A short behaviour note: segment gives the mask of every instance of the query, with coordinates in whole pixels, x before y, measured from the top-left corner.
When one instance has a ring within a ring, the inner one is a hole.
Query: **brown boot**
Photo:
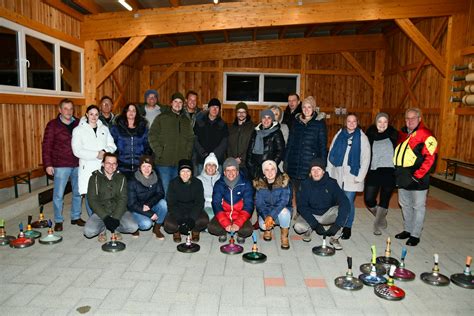
[[[156,238],[160,240],[164,240],[165,238],[160,229],[161,229],[161,224],[158,224],[156,222],[153,228],[153,233],[155,234]]]
[[[282,249],[286,250],[290,248],[288,236],[289,232],[289,228],[281,228],[281,249]]]
[[[272,231],[270,230],[265,230],[263,234],[263,239],[266,241],[271,241],[272,239]]]
[[[173,234],[173,241],[177,243],[180,243],[181,241],[181,235],[179,231],[174,233]]]
[[[200,238],[200,232],[198,231],[199,232],[192,231],[191,234],[192,234],[191,239],[194,242],[199,242]]]

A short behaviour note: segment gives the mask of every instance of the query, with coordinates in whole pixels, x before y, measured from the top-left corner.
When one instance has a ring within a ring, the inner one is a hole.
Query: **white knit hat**
[[[271,160],[267,160],[262,163],[262,171],[265,170],[266,167],[273,166],[277,171],[277,165],[275,161]]]
[[[204,169],[207,164],[211,163],[216,165],[216,167],[219,167],[218,161],[214,153],[212,151],[206,158],[204,162]]]

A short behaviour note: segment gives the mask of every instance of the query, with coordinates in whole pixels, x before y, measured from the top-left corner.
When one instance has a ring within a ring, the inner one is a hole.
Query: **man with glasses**
[[[234,122],[229,127],[229,134],[227,152],[227,156],[230,157],[235,158],[239,165],[241,171],[246,175],[245,164],[245,159],[249,142],[252,135],[253,130],[255,126],[251,119],[250,115],[248,113],[248,108],[247,104],[243,102],[239,102],[236,106],[236,116]]]
[[[394,236],[398,239],[408,239],[406,245],[415,246],[419,243],[424,221],[426,206],[426,199],[429,186],[429,173],[433,171],[435,164],[438,148],[437,141],[429,129],[424,126],[422,121],[420,108],[411,108],[405,111],[405,118],[406,126],[402,128],[399,137],[399,143],[395,150],[393,161],[396,169],[395,173],[396,179],[396,184],[399,189],[399,203],[402,209],[404,222],[404,231]]]

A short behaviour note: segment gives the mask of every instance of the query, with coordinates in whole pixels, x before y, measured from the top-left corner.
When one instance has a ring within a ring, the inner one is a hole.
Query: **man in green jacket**
[[[133,233],[138,230],[138,225],[134,220],[132,215],[127,209],[127,182],[125,176],[117,171],[117,155],[110,153],[105,153],[103,159],[101,170],[94,171],[89,179],[87,196],[89,204],[93,212],[92,216],[87,221],[84,228],[84,234],[88,239],[97,236],[100,242],[105,242],[107,238],[105,233],[106,229],[112,232]]]
[[[148,137],[149,143],[155,155],[155,161],[162,180],[163,187],[166,195],[170,181],[174,178],[178,176],[178,162],[182,159],[191,159],[194,137],[191,120],[185,114],[183,110],[184,96],[178,92],[172,95],[171,102],[171,111],[167,111],[156,118],[150,128]]]

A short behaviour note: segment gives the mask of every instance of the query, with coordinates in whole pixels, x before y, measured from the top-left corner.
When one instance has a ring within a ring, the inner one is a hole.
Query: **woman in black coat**
[[[192,236],[192,240],[195,242],[199,241],[200,231],[206,229],[210,219],[204,209],[205,202],[203,185],[201,181],[192,175],[193,164],[191,160],[183,159],[179,161],[178,176],[170,182],[166,199],[168,207],[168,213],[164,223],[165,231],[173,235],[173,240],[178,243],[181,242],[181,233],[186,234],[191,230]]]
[[[274,114],[269,108],[260,113],[261,123],[256,126],[250,140],[247,152],[246,165],[248,172],[249,179],[254,179],[262,175],[261,164],[267,160],[273,160],[277,165],[282,161],[285,148],[285,141],[278,122],[275,122],[275,118]]]

